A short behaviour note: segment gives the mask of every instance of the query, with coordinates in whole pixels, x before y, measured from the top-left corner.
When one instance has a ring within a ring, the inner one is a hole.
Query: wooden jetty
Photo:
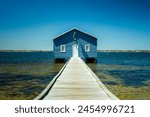
[[[36,97],[35,100],[76,100],[118,100],[118,98],[108,90],[105,86],[100,80],[93,72],[85,63],[80,57],[72,57],[64,66],[58,74],[54,78],[39,96]]]

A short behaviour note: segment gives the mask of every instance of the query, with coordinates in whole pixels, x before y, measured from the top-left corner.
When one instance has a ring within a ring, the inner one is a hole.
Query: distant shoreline
[[[0,50],[0,52],[53,52],[50,50]]]
[[[139,52],[150,53],[150,50],[97,50],[97,52]],[[0,50],[0,52],[54,52],[51,50]]]
[[[130,53],[134,52],[138,52],[136,53],[141,52],[146,53],[150,53],[150,50],[98,50],[98,52],[123,52],[121,53],[126,52],[132,52]]]

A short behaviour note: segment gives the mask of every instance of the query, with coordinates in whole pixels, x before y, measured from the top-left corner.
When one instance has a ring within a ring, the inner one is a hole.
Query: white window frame
[[[90,52],[91,47],[89,46],[91,45],[85,45],[85,52]],[[87,50],[87,48],[88,48],[88,49]]]
[[[60,52],[66,52],[66,45],[60,45]],[[63,50],[63,48],[64,48],[64,49]]]

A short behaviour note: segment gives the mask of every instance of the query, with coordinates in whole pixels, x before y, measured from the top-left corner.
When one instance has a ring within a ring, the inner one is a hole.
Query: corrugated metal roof
[[[74,28],[72,29],[71,29],[66,32],[65,32],[54,38],[53,39],[53,40],[58,38],[58,37],[62,36],[67,33],[73,31],[73,30],[78,31],[92,37],[96,39],[97,39],[97,38],[91,35],[77,29],[78,28]],[[76,32],[74,32],[73,37],[75,37]]]

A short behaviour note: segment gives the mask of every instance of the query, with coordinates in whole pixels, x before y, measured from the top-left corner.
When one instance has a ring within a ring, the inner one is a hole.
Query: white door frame
[[[73,44],[75,45],[72,45],[72,57],[78,57],[79,55],[78,49],[78,45],[77,44]]]

